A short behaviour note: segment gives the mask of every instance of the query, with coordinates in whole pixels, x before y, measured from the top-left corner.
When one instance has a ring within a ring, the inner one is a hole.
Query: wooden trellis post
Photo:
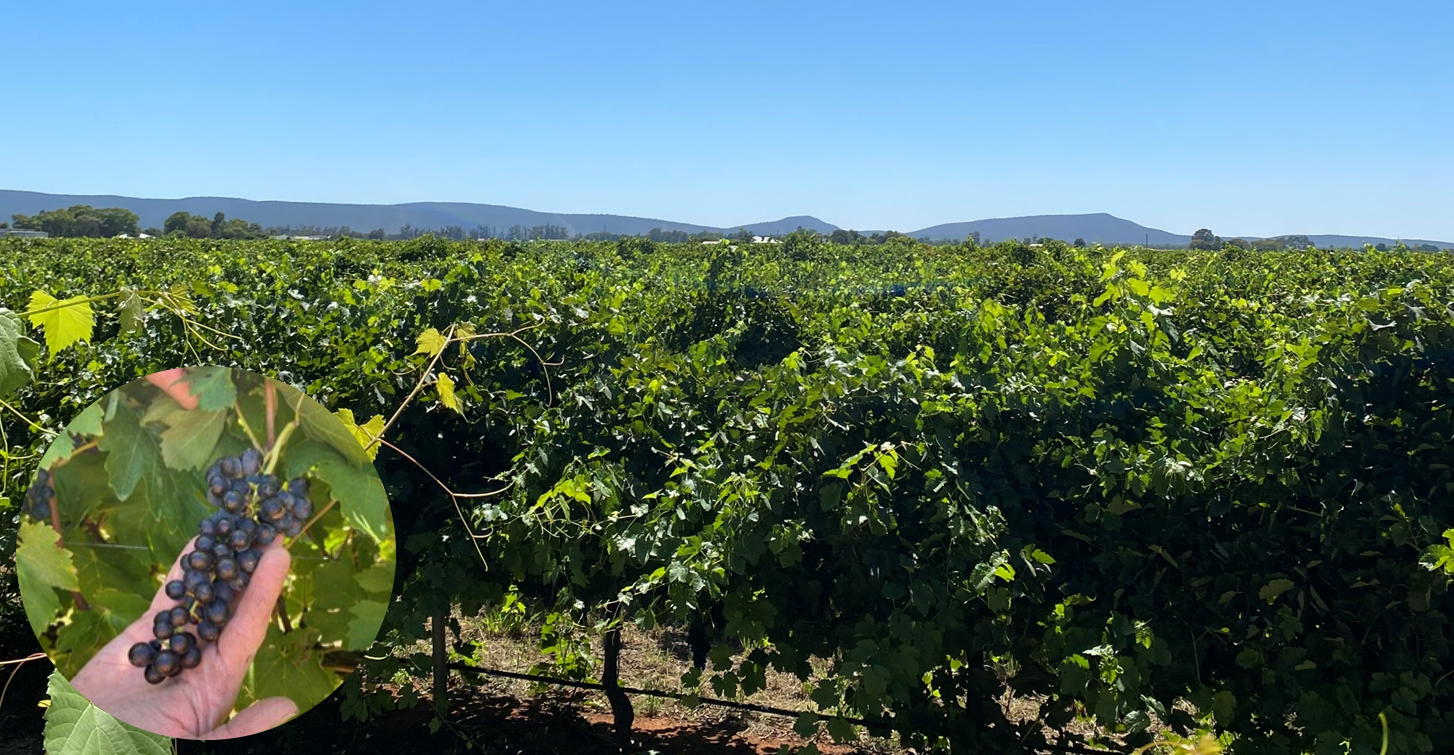
[[[446,635],[445,630],[448,615],[446,611],[431,618],[433,667],[433,693],[436,710],[440,718],[448,718],[449,707],[447,685],[448,677]]]
[[[603,673],[601,679],[605,694],[612,708],[616,738],[623,748],[629,748],[631,741],[631,730],[634,720],[634,713],[629,696],[619,685],[619,657],[623,645],[620,624],[606,631],[603,637]]]

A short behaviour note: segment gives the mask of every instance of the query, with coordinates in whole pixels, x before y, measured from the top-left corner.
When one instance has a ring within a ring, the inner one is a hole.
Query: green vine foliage
[[[214,510],[205,501],[205,470],[220,456],[235,456],[247,448],[269,449],[268,464],[283,480],[306,475],[318,478],[309,493],[319,514],[304,532],[286,542],[293,559],[278,620],[257,656],[237,703],[239,709],[258,699],[278,695],[292,697],[304,711],[331,694],[358,663],[379,632],[394,581],[395,546],[385,491],[351,427],[297,390],[255,374],[218,367],[191,368],[186,378],[199,406],[187,410],[147,381],[131,381],[80,412],[48,446],[38,466],[50,471],[59,502],[52,514],[39,521],[23,515],[15,564],[30,626],[61,674],[72,678],[103,646],[144,615],[170,567],[197,531],[198,523]],[[268,418],[268,391],[273,391],[274,413]],[[268,446],[268,427],[277,433],[277,443]]]
[[[727,697],[760,689],[770,668],[803,676],[819,713],[802,721],[848,737],[847,716],[882,720],[909,744],[965,752],[1026,752],[1044,740],[1038,724],[1007,721],[997,701],[1006,692],[1043,699],[1042,720],[1054,729],[1086,716],[1135,745],[1149,744],[1153,717],[1186,736],[1209,724],[1228,734],[1229,753],[1378,753],[1387,731],[1389,752],[1430,753],[1454,739],[1448,577],[1429,568],[1454,521],[1450,508],[1454,383],[1454,263],[1436,254],[1167,252],[1037,247],[929,247],[904,239],[868,249],[817,243],[771,246],[447,243],[7,240],[0,250],[0,300],[17,311],[35,289],[63,297],[128,288],[185,293],[193,310],[148,307],[131,334],[102,312],[92,339],[56,353],[41,345],[15,406],[44,424],[67,420],[115,385],[205,352],[206,360],[275,375],[353,417],[391,416],[422,380],[427,386],[383,434],[456,493],[494,495],[455,498],[406,458],[386,448],[375,459],[398,516],[400,575],[380,649],[407,647],[426,636],[425,619],[456,606],[466,614],[503,612],[537,622],[550,672],[588,678],[597,672],[586,639],[615,620],[695,626],[713,646],[706,669],[686,674],[684,688]],[[343,701],[350,719],[418,700],[403,672],[427,669],[423,658],[373,652]],[[7,412],[8,486],[26,478],[43,441]],[[524,341],[468,337],[528,328]],[[831,660],[826,680],[809,675],[811,657]],[[189,317],[234,338],[197,333]]]
[[[45,714],[44,746],[47,755],[171,755],[173,751],[171,739],[141,730],[116,719],[92,704],[76,691],[59,671],[53,671],[47,689],[50,699]]]

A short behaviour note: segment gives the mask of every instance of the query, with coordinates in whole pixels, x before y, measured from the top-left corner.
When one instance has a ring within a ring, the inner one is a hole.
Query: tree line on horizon
[[[1188,248],[1192,250],[1214,251],[1229,248],[1254,251],[1278,251],[1290,249],[1304,249],[1317,246],[1307,235],[1289,235],[1260,239],[1251,241],[1241,238],[1224,239],[1214,234],[1210,229],[1202,228],[1194,233]],[[1392,249],[1397,250],[1401,248],[1409,251],[1432,252],[1441,252],[1440,247],[1427,243],[1409,246],[1398,241]],[[1373,250],[1381,252],[1389,251],[1390,247],[1383,242],[1372,246]],[[1454,249],[1446,248],[1441,251],[1454,251]]]
[[[348,226],[275,226],[264,228],[258,223],[225,216],[221,211],[210,218],[181,211],[169,215],[161,228],[139,229],[139,216],[125,208],[95,208],[88,205],[75,205],[65,208],[40,212],[32,216],[13,214],[11,223],[0,222],[0,228],[42,231],[53,237],[83,237],[94,238],[137,235],[222,239],[257,239],[280,236],[388,240],[410,240],[428,235],[455,241],[496,239],[509,241],[569,240],[580,241],[617,241],[634,238],[662,244],[722,241],[751,244],[758,236],[744,227],[729,235],[716,231],[691,232],[654,228],[645,234],[618,234],[605,231],[572,234],[566,226],[550,224],[501,227],[480,224],[469,230],[460,225],[449,225],[436,229],[417,228],[407,223],[394,234],[382,228],[359,232]],[[1237,237],[1224,239],[1205,227],[1197,230],[1185,248],[1196,251],[1211,251],[1231,248],[1252,251],[1276,251],[1316,247],[1308,235],[1288,235],[1252,240]],[[980,245],[992,242],[976,231],[961,240],[918,238],[892,230],[865,234],[849,229],[837,229],[825,235],[800,226],[792,235],[808,234],[822,241],[845,246],[875,246],[901,239],[934,245],[969,243]],[[1392,249],[1428,252],[1442,251],[1439,247],[1427,243],[1409,246],[1399,242]],[[1034,236],[996,240],[1032,244],[1058,241],[1048,237]],[[1083,238],[1075,238],[1069,245],[1079,248],[1087,245]],[[1388,245],[1380,243],[1371,247],[1375,251],[1389,251]]]

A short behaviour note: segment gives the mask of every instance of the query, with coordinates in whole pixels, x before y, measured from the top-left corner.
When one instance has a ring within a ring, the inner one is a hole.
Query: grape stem
[[[266,380],[264,384],[265,391],[266,423],[266,428],[268,444],[268,448],[272,448],[275,444],[276,440],[275,425],[276,403],[276,388],[274,383],[270,380]]]
[[[488,569],[488,564],[477,541],[485,536],[476,534],[471,527],[469,521],[465,516],[459,503],[459,498],[480,498],[500,494],[513,487],[513,482],[502,489],[482,494],[471,494],[457,493],[437,477],[426,467],[409,454],[391,443],[380,437],[375,439],[379,444],[392,450],[417,466],[439,485],[448,495],[468,535],[471,543],[477,552],[482,564]]]
[[[281,449],[285,446],[287,441],[296,428],[297,424],[296,420],[284,426],[275,443],[268,449],[263,470],[264,474],[272,475],[281,455]]]
[[[262,451],[263,447],[258,438],[249,425],[239,405],[235,401],[234,407],[239,422],[255,449]]]
[[[0,688],[0,709],[3,709],[3,702],[11,682],[16,673],[19,671],[20,666],[29,661],[43,659],[49,657],[44,653],[36,653],[29,656],[14,660],[0,661],[0,666],[9,665],[14,665],[3,688]]]
[[[304,526],[300,533],[299,537],[308,533],[309,529],[315,523],[336,504],[336,500],[331,500],[318,511],[314,515]]]
[[[28,424],[30,430],[57,437],[58,433],[48,429],[36,422],[28,418],[12,405],[0,398],[0,405],[9,410],[22,420]]]
[[[52,464],[52,470],[56,467],[63,466],[70,458],[74,458],[75,456],[99,447],[99,442],[95,439],[75,447],[67,458],[58,460]]]
[[[281,449],[285,446],[288,439],[296,429],[302,416],[301,411],[302,401],[306,398],[306,394],[299,392],[299,396],[293,407],[293,415],[294,419],[285,425],[274,443],[271,438],[266,452],[264,472],[271,475],[280,459]],[[269,409],[268,420],[271,425],[273,419],[273,409]],[[270,436],[272,431],[270,426],[269,431]],[[271,381],[267,386],[272,387]]]

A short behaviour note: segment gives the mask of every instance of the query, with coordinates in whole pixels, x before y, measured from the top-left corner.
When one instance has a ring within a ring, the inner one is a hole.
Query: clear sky
[[[548,2],[81,2],[8,2],[0,13],[0,188],[155,197],[202,195],[331,202],[469,201],[555,212],[608,212],[727,227],[807,213],[843,227],[909,231],[937,223],[1029,214],[1106,212],[1176,233],[1207,227],[1224,236],[1341,233],[1454,241],[1454,2],[1017,2]]]

